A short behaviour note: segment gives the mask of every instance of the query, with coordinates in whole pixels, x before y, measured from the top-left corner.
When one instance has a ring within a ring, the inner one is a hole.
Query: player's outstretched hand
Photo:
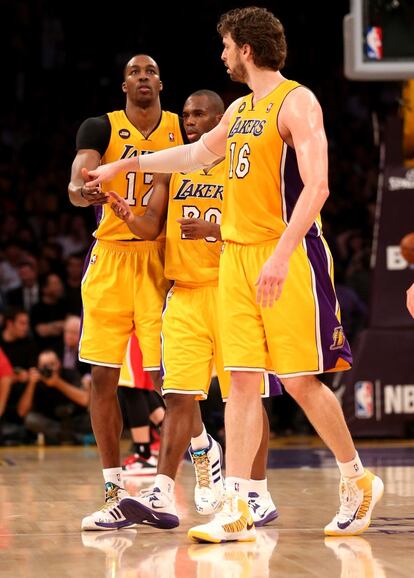
[[[114,191],[109,191],[109,195],[111,203],[111,208],[116,216],[127,223],[132,221],[134,217],[131,209],[128,203]]]
[[[108,203],[108,196],[106,192],[102,192],[100,185],[98,185],[91,187],[89,185],[89,176],[87,168],[82,168],[82,176],[85,182],[85,184],[81,188],[81,196],[91,205],[102,205]],[[86,184],[88,181],[88,187]]]
[[[96,169],[87,171],[88,177],[88,181],[84,186],[88,188],[93,188],[97,186],[101,183],[112,179],[120,172],[127,169],[125,168],[123,160],[119,160],[111,163],[100,165]]]

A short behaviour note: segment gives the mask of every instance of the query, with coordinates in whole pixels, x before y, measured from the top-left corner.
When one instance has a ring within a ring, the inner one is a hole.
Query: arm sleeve
[[[76,150],[87,149],[96,150],[102,156],[103,156],[109,144],[111,133],[111,127],[109,119],[107,115],[101,115],[103,116],[89,118],[82,123],[78,130],[76,137]]]
[[[191,172],[199,168],[206,168],[222,157],[210,151],[204,143],[203,135],[197,142],[179,146],[149,154],[138,156],[140,172],[159,173],[166,173],[181,172],[186,173]]]

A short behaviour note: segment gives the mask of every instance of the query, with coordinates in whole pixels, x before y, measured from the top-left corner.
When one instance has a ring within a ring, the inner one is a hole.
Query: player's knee
[[[285,389],[291,396],[299,405],[304,401],[306,401],[307,397],[313,393],[315,387],[319,387],[322,385],[315,376],[298,376],[300,377],[286,378],[280,378],[281,381]]]
[[[238,394],[238,393],[249,396],[255,396],[260,393],[260,386],[262,377],[262,373],[259,373],[235,371],[236,372],[231,372],[231,388],[230,395]]]
[[[116,394],[119,380],[120,370],[119,368],[113,368],[101,366],[92,366],[92,395],[107,395],[111,396]]]
[[[166,405],[167,411],[170,414],[174,412],[180,415],[193,415],[195,401],[195,397],[192,395],[182,394],[170,393],[164,396]]]

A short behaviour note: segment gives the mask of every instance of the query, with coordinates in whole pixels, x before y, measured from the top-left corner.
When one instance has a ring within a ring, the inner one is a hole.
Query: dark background
[[[157,2],[112,3],[103,7],[95,3],[42,0],[0,1],[1,34],[0,39],[1,76],[0,143],[0,263],[17,267],[20,261],[30,259],[37,269],[41,286],[50,273],[58,274],[64,284],[67,298],[76,283],[70,272],[70,254],[84,258],[94,226],[94,210],[74,208],[68,201],[67,190],[71,164],[75,154],[75,136],[80,123],[86,118],[124,107],[125,97],[121,90],[123,66],[136,53],[148,53],[159,63],[164,89],[161,96],[162,107],[178,113],[190,92],[203,88],[219,91],[226,104],[249,89],[230,80],[220,59],[223,44],[215,29],[219,16],[228,9],[252,3],[209,0],[172,2],[163,7]],[[277,2],[255,2],[274,12],[284,24],[288,43],[288,57],[284,75],[306,85],[315,92],[322,105],[329,144],[331,194],[323,210],[324,232],[335,258],[335,275],[344,328],[351,343],[368,321],[371,277],[369,265],[376,200],[379,160],[379,145],[385,117],[399,107],[401,84],[396,82],[350,82],[343,77],[343,17],[349,10],[349,1],[284,0]],[[291,411],[286,407],[275,419],[274,429],[289,431],[295,428]],[[0,284],[0,314],[8,306],[8,291]]]

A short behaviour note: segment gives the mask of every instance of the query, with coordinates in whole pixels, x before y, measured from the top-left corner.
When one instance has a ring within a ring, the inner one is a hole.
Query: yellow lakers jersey
[[[124,110],[108,113],[111,126],[111,134],[110,141],[101,161],[104,164],[120,159],[132,157],[141,154],[148,154],[158,150],[183,144],[178,115],[167,111],[162,111],[160,122],[150,135],[146,139],[128,119]],[[126,199],[135,215],[143,215],[152,193],[152,183],[153,177],[152,173],[144,173],[131,171],[127,173],[123,172],[101,186],[104,191],[114,190],[122,197]],[[115,216],[109,205],[104,205],[97,211],[98,227],[94,234],[96,238],[109,241],[118,240],[127,240],[135,237],[125,223]]]
[[[285,80],[269,94],[261,99],[253,105],[253,94],[247,95],[235,110],[230,120],[226,147],[224,200],[221,231],[223,239],[243,244],[256,244],[279,238],[288,224],[296,202],[303,188],[298,168],[295,151],[285,143],[279,133],[277,125],[278,113],[287,94],[299,86],[297,82]],[[321,231],[320,216],[307,234],[319,235]]]
[[[220,223],[221,217],[223,194],[224,160],[206,171],[201,169],[192,173],[186,174],[175,173],[171,177],[169,191],[169,198],[166,237],[165,272],[165,277],[174,281],[181,286],[194,287],[213,285],[218,285],[218,269],[222,242],[214,238],[209,238],[198,240],[190,240],[183,238],[180,225],[176,220],[180,218],[199,218],[209,221]]]

